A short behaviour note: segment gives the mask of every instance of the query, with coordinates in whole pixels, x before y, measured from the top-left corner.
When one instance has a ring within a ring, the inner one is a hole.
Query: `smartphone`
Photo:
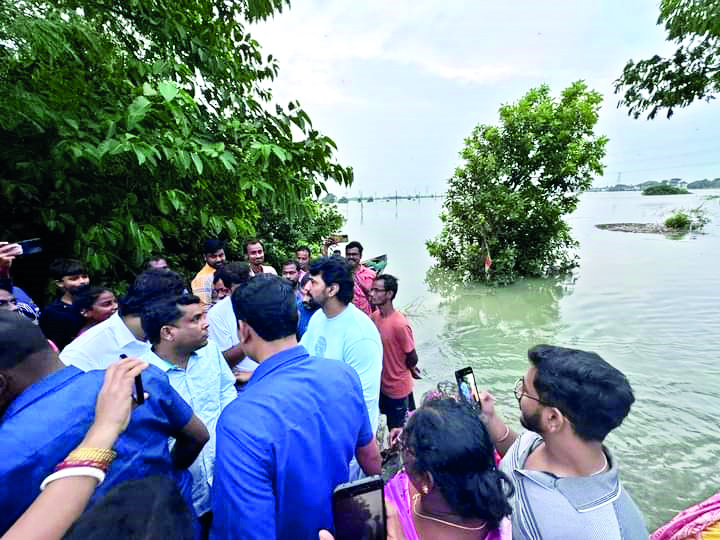
[[[135,376],[135,389],[136,393],[135,400],[138,405],[144,404],[144,389],[141,377],[141,373]],[[120,354],[120,358],[123,359],[127,358],[127,355],[123,354]]]
[[[41,242],[40,238],[35,238],[31,239],[15,242],[22,247],[22,255],[30,255],[42,252]]]
[[[334,540],[385,540],[387,535],[386,526],[386,513],[384,497],[384,483],[382,477],[378,475],[339,485],[333,491],[332,499],[333,517],[335,528]]]
[[[349,236],[346,234],[334,234],[329,237],[337,244],[344,243],[346,243],[349,241]]]
[[[478,396],[479,396],[472,367],[465,367],[455,372],[455,377],[457,382],[460,395],[462,398],[472,404],[475,404],[479,402]]]

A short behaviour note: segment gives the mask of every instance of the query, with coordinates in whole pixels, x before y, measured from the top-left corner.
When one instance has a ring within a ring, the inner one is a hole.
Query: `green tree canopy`
[[[602,98],[598,92],[588,90],[584,82],[576,82],[563,91],[559,99],[552,97],[548,85],[533,89],[515,104],[501,106],[499,126],[478,125],[466,141],[461,156],[464,161],[451,178],[442,216],[443,230],[437,238],[427,243],[430,254],[437,259],[441,268],[457,271],[464,279],[500,284],[508,284],[523,276],[545,276],[565,272],[577,263],[571,249],[575,245],[564,217],[576,208],[579,193],[591,186],[593,174],[601,174],[607,138],[593,132]]]
[[[651,120],[661,111],[666,111],[667,117],[671,117],[676,107],[685,107],[698,99],[712,100],[720,90],[720,0],[661,0],[660,13],[657,23],[664,24],[667,34],[667,39],[677,45],[675,53],[667,58],[656,55],[651,58],[635,62],[631,60],[626,64],[622,75],[615,83],[616,92],[624,94],[619,106],[627,106],[629,115],[637,118],[646,112]]]
[[[352,183],[352,170],[334,162],[335,143],[314,129],[310,119],[296,101],[271,110],[269,86],[279,69],[272,55],[264,56],[259,45],[244,28],[243,20],[267,17],[284,4],[282,0],[21,0],[0,5],[0,189],[6,202],[0,222],[7,239],[41,236],[49,256],[78,256],[88,263],[92,271],[112,282],[127,279],[153,250],[175,254],[174,263],[191,269],[197,265],[199,244],[207,236],[219,236],[239,252],[242,238],[253,235],[265,209],[270,209],[295,222],[317,215],[309,201],[323,194],[328,180],[347,186]]]

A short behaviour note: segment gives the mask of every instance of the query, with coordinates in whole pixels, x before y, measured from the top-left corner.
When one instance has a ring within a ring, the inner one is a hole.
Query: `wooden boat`
[[[387,264],[387,256],[388,255],[385,254],[372,258],[362,262],[363,265],[375,271],[378,275],[383,272]]]

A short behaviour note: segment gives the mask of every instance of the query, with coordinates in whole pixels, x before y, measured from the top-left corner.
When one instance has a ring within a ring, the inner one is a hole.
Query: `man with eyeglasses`
[[[371,287],[369,296],[370,304],[375,308],[370,317],[377,327],[383,344],[383,364],[379,405],[380,413],[386,415],[388,429],[400,428],[404,425],[409,407],[409,398],[413,390],[413,369],[417,369],[418,358],[411,328],[405,316],[394,308],[393,303],[398,290],[397,278],[388,274],[382,274],[376,278]]]
[[[528,352],[530,365],[525,375],[515,384],[515,394],[520,410],[520,423],[528,430],[518,436],[510,430],[495,413],[493,396],[486,392],[481,393],[480,400],[485,421],[494,443],[503,458],[499,467],[513,482],[515,492],[511,500],[513,540],[539,540],[549,538],[596,540],[645,540],[649,537],[641,513],[620,482],[618,463],[603,443],[608,433],[620,425],[629,412],[634,399],[632,388],[625,376],[595,353],[540,344]]]

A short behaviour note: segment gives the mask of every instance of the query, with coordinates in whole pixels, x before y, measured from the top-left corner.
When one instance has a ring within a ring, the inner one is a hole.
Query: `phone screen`
[[[333,516],[335,527],[335,540],[386,540],[385,510],[382,478],[374,477],[356,482],[339,486],[333,495]]]
[[[456,378],[460,394],[462,398],[471,403],[477,403],[479,400],[477,388],[472,368],[469,367],[455,372]]]

